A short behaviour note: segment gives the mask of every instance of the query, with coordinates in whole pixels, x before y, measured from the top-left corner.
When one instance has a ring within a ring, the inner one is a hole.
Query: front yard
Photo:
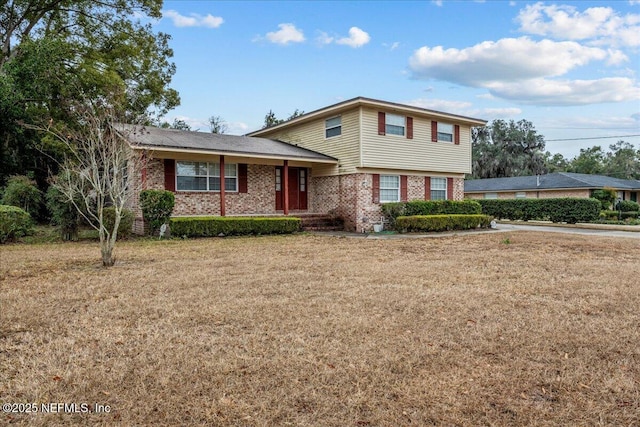
[[[0,413],[0,424],[59,425],[220,425],[389,426],[412,425],[636,425],[640,423],[640,248],[637,240],[521,232],[420,239],[396,240],[351,239],[303,235],[248,238],[122,242],[117,245],[118,264],[109,270],[100,267],[99,250],[94,242],[1,246],[0,259],[0,403],[50,403],[87,404],[88,411],[59,411],[55,414]]]

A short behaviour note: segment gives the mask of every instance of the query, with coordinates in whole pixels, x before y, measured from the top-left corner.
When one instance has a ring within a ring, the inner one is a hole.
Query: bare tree
[[[228,131],[228,127],[226,121],[222,117],[218,116],[211,116],[208,120],[211,133],[216,134],[224,134]]]
[[[136,131],[136,127],[118,123],[114,106],[103,100],[75,105],[72,110],[78,121],[73,128],[66,126],[56,126],[52,119],[46,126],[29,126],[33,128],[45,131],[61,143],[66,152],[65,159],[60,164],[60,173],[50,181],[78,211],[90,225],[98,231],[99,235],[103,267],[113,266],[116,259],[114,253],[119,225],[122,217],[122,213],[131,197],[137,191],[133,187],[139,180],[129,178],[140,171],[144,158],[131,149],[127,141],[129,135]],[[115,219],[113,224],[106,224],[104,213],[106,207],[114,207]]]

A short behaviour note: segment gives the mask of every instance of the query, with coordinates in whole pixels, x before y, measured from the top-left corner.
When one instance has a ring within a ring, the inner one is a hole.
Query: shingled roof
[[[154,150],[182,152],[191,152],[209,154],[231,155],[243,157],[253,157],[300,160],[325,163],[337,163],[337,159],[314,151],[276,140],[256,137],[228,135],[160,128],[146,126],[136,128],[128,127],[129,134],[128,139],[132,148]]]
[[[583,188],[590,189],[596,189],[605,187],[609,187],[620,190],[640,190],[640,180],[626,180],[606,176],[563,172],[536,176],[528,176],[466,180],[464,191],[469,193],[476,192],[489,192],[512,191],[567,189]]]

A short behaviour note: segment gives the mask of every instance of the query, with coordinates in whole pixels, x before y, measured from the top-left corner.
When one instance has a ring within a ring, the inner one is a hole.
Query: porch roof
[[[290,160],[302,160],[310,162],[336,164],[339,160],[330,156],[280,141],[266,138],[218,134],[170,129],[164,129],[150,126],[140,127],[127,126],[129,144],[135,149],[146,150],[154,150],[181,153],[196,153],[226,155],[231,155],[239,157],[251,157]]]

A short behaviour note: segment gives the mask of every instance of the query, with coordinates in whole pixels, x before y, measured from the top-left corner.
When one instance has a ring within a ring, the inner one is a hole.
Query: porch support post
[[[220,216],[226,216],[225,201],[225,162],[224,155],[220,155]]]
[[[147,188],[147,153],[146,151],[142,151],[141,156],[142,167],[141,172],[141,184],[142,190],[146,190]]]
[[[283,212],[285,216],[289,214],[289,190],[288,167],[288,160],[284,160],[283,175],[282,179],[283,187],[282,185],[283,191]]]

